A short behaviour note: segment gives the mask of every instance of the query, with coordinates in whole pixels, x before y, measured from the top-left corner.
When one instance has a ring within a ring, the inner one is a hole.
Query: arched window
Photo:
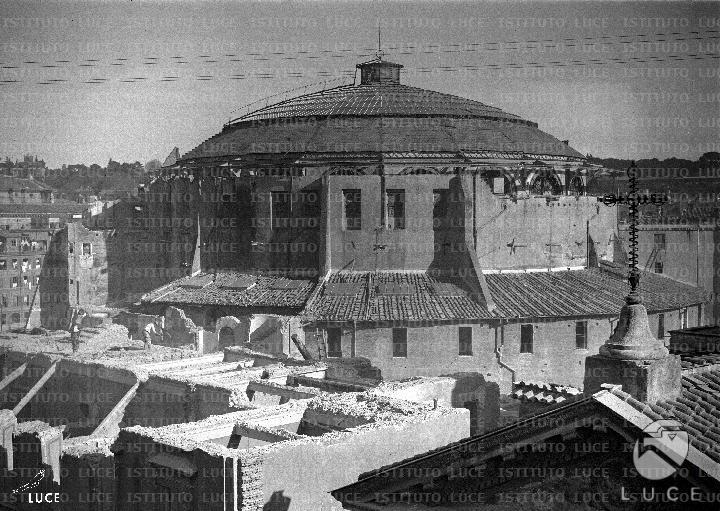
[[[585,191],[585,187],[582,180],[581,176],[574,176],[570,181],[568,189],[571,194],[578,195],[584,195]]]
[[[547,194],[558,195],[562,195],[562,186],[559,180],[555,174],[548,171],[544,171],[537,174],[530,185],[530,192],[535,195],[543,195]]]

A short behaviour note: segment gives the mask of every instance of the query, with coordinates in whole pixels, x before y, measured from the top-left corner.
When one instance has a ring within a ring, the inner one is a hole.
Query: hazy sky
[[[624,3],[296,2],[24,2],[1,0],[0,5],[0,157],[35,153],[53,167],[66,163],[106,163],[109,158],[121,161],[163,159],[175,145],[184,153],[221,129],[236,108],[271,94],[353,72],[355,64],[372,57],[379,22],[387,59],[404,64],[403,83],[472,98],[538,122],[541,129],[569,142],[581,152],[605,157],[640,158],[673,156],[691,158],[720,147],[720,3]],[[592,65],[553,67],[552,63],[588,63]],[[696,54],[717,58],[692,59]]]

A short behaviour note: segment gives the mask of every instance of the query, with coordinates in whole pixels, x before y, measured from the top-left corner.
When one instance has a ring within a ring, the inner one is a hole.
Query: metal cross
[[[640,273],[637,265],[638,261],[638,245],[637,222],[638,206],[644,204],[662,205],[668,202],[669,198],[665,195],[660,195],[652,194],[649,196],[642,196],[638,195],[637,183],[637,168],[635,162],[633,161],[627,171],[630,192],[628,194],[616,196],[613,194],[605,195],[601,200],[606,206],[610,206],[620,204],[627,204],[629,208],[629,215],[630,219],[629,228],[630,249],[629,266],[629,274],[628,279],[631,289],[630,293],[626,299],[627,303],[643,303],[637,288],[639,284],[640,277]]]
[[[506,244],[506,246],[510,248],[510,255],[511,255],[515,254],[517,248],[522,248],[527,247],[527,245],[517,244],[515,242],[515,237],[511,242]]]

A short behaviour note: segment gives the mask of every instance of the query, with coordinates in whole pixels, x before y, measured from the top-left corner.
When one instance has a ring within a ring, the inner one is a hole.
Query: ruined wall
[[[170,424],[182,423],[194,419],[193,400],[192,391],[188,384],[166,378],[150,377],[146,383],[140,386],[134,398],[128,405],[126,409],[124,423],[127,427],[137,425],[151,427],[159,427]]]
[[[109,266],[107,241],[111,233],[107,231],[92,231],[77,223],[67,225],[68,248],[69,306],[79,306],[85,308],[106,305],[109,300]]]
[[[245,391],[248,381],[239,381],[231,388],[208,385],[198,385],[174,379],[155,376],[151,376],[146,382],[140,385],[135,396],[126,409],[123,421],[123,426],[134,426],[159,427],[171,424],[177,424],[199,420],[212,416],[240,410],[249,405]]]
[[[49,242],[48,250],[44,258],[38,286],[38,294],[35,298],[34,307],[39,305],[41,326],[48,329],[64,329],[68,327],[69,286],[67,256],[67,229],[62,229],[54,233]]]
[[[151,509],[169,509],[225,511],[229,503],[237,502],[234,492],[234,480],[236,476],[236,462],[234,458],[221,456],[195,448],[191,445],[184,449],[157,443],[150,438],[133,430],[123,430],[111,448],[116,459],[116,473],[128,475],[117,480],[117,500],[116,511],[141,511]]]
[[[341,505],[330,496],[329,491],[357,481],[358,476],[362,473],[422,453],[469,436],[468,412],[464,410],[454,410],[450,413],[419,422],[405,423],[395,425],[370,425],[341,436],[321,437],[286,442],[263,448],[262,477],[263,499],[269,510],[274,508],[269,503],[282,502],[288,511],[323,510],[342,510]],[[248,509],[262,509],[259,507],[252,507]]]
[[[188,346],[196,346],[198,328],[195,325],[192,320],[188,318],[182,310],[171,306],[166,309],[164,317],[164,327],[160,344],[173,347]]]
[[[14,472],[5,472],[4,467],[0,467],[0,477],[3,483],[0,487],[0,498],[2,498],[16,509],[25,510],[36,508],[55,511],[61,509],[61,504],[54,503],[37,506],[37,493],[51,493],[60,492],[62,476],[63,472],[60,465],[60,459],[63,443],[63,428],[54,428],[41,421],[28,421],[18,424],[15,430],[13,440],[14,452]],[[10,490],[32,482],[42,469],[44,477],[40,478],[37,485],[33,485],[30,489],[17,494],[12,494]],[[34,502],[30,500],[34,496]]]
[[[60,459],[63,476],[61,480],[62,490],[66,497],[64,505],[66,509],[72,509],[76,511],[115,511],[115,505],[117,498],[115,491],[116,483],[116,476],[127,477],[127,474],[116,473],[114,458],[108,447],[112,442],[107,438],[93,438],[84,436],[70,439],[64,443],[62,455]]]
[[[249,329],[250,330],[249,337],[252,349],[263,352],[273,354],[285,354],[294,357],[301,357],[300,353],[291,339],[292,334],[296,334],[300,340],[304,340],[305,332],[301,325],[300,319],[296,316],[289,316],[262,314],[253,314]]]
[[[455,373],[447,377],[425,378],[419,378],[401,382],[385,382],[372,390],[373,394],[411,401],[456,408],[467,408],[470,412],[470,426],[471,434],[477,434],[497,428],[500,414],[500,386],[495,382],[488,382],[479,372]]]
[[[114,322],[125,326],[133,339],[144,340],[144,331],[149,324],[155,323],[156,334],[151,334],[152,343],[172,347],[191,347],[196,348],[199,340],[204,341],[202,353],[209,353],[217,350],[217,339],[212,339],[212,332],[203,331],[203,339],[198,339],[201,328],[197,327],[191,318],[187,317],[183,310],[173,307],[168,307],[162,317],[164,321],[164,330],[160,328],[159,323],[161,316],[123,311],[114,318]]]
[[[149,324],[154,322],[160,317],[153,315],[147,314],[133,313],[125,311],[121,311],[118,315],[113,318],[113,322],[125,326],[128,330],[128,332],[132,339],[143,339],[144,328]]]
[[[91,434],[137,380],[131,371],[107,368],[96,364],[86,364],[64,359],[59,361],[54,374],[20,412],[17,417],[20,422],[35,419],[44,421],[54,426],[65,425],[68,432],[74,436]],[[52,363],[48,357],[40,355],[29,359],[29,364],[23,375],[13,381],[7,388],[0,392],[0,408],[12,409],[46,372]],[[10,353],[2,357],[3,368],[7,373],[17,367],[26,359],[22,354]]]

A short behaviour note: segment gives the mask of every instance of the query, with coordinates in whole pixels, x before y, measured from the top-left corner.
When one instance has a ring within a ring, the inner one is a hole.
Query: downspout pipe
[[[499,342],[499,329],[504,328],[503,321],[501,318],[499,322],[495,327],[495,353],[497,360],[498,364],[503,368],[507,370],[511,373],[512,383],[514,383],[516,379],[516,370],[502,361],[502,352],[501,350],[504,344],[504,341]]]

